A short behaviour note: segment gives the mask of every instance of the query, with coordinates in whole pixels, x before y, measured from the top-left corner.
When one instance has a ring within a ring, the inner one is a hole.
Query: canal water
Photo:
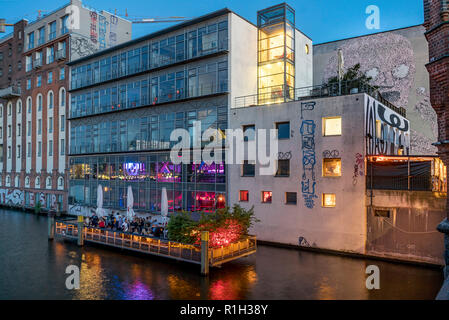
[[[225,265],[219,269],[212,269],[210,277],[204,278],[199,275],[199,266],[177,262],[156,257],[133,254],[115,249],[89,245],[80,248],[74,243],[58,240],[47,242],[47,218],[11,210],[0,210],[0,299],[434,299],[443,281],[441,270],[365,259],[359,259],[265,246],[259,246],[257,254]],[[366,275],[365,270],[368,265],[377,265],[380,270],[380,290],[367,290],[365,286]],[[65,285],[66,277],[65,270],[70,264],[80,267],[80,290],[68,290]]]

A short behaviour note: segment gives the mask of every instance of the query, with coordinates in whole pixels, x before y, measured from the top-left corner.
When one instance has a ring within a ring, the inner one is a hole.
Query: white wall
[[[295,28],[295,87],[298,88],[313,86],[313,41]],[[309,49],[309,53],[306,52],[306,45]]]
[[[230,124],[232,128],[239,128],[246,124],[255,124],[257,128],[274,129],[276,122],[290,121],[291,136],[289,140],[279,140],[279,152],[291,152],[290,167],[290,177],[286,178],[269,176],[257,176],[259,165],[256,165],[256,177],[241,177],[241,165],[229,165],[229,192],[230,204],[238,203],[247,209],[254,205],[256,216],[261,220],[252,230],[260,240],[297,245],[299,237],[303,237],[310,246],[329,249],[362,253],[365,249],[366,226],[365,203],[365,176],[354,177],[354,168],[358,152],[363,158],[365,153],[364,130],[364,93],[350,96],[315,99],[316,104],[313,111],[304,110],[301,121],[301,101],[275,105],[234,109],[231,115]],[[314,135],[316,164],[314,169],[316,177],[315,202],[313,209],[309,209],[305,205],[302,193],[303,158],[301,126],[303,120],[312,120],[316,126]],[[327,150],[337,150],[342,161],[342,177],[332,178],[322,176],[322,166],[323,152]],[[322,137],[322,117],[342,116],[342,136]],[[323,208],[321,204],[322,193],[336,193],[336,208]],[[297,205],[285,205],[285,192],[297,192]],[[261,191],[273,191],[273,199],[271,204],[261,203]],[[239,202],[239,190],[249,190],[249,202]]]
[[[257,64],[258,60],[257,55],[257,47],[258,31],[257,27],[233,13],[229,13],[229,30],[230,46],[228,79],[230,79],[230,87],[229,104],[231,108],[234,107],[236,97],[257,94]]]

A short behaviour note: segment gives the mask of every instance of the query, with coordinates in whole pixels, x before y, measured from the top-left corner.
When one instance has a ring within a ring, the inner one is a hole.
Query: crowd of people
[[[92,217],[87,217],[85,220],[85,226],[93,227],[115,231],[118,231],[160,238],[167,238],[167,230],[165,226],[155,220],[152,222],[150,217],[143,218],[141,217],[133,217],[132,219],[122,216],[118,214],[114,215],[112,213],[106,216],[100,217],[94,213]]]

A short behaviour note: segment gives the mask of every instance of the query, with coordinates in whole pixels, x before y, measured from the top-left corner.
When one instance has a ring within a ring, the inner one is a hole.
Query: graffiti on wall
[[[110,16],[110,25],[109,42],[110,46],[112,46],[116,45],[117,39],[117,34],[118,20],[119,22],[118,17],[114,16]]]
[[[97,50],[95,46],[88,39],[81,37],[72,36],[71,39],[71,56],[79,58],[90,55],[96,52]]]
[[[1,204],[14,205],[23,205],[24,203],[24,192],[20,190],[16,189],[2,189],[4,188],[0,189],[0,202]]]
[[[98,35],[99,49],[101,50],[106,48],[106,34],[107,22],[108,24],[106,17],[102,15],[99,15],[98,18],[99,30]]]
[[[410,41],[408,37],[394,31],[340,41],[339,46],[343,53],[346,69],[360,63],[361,71],[372,78],[372,84],[380,87],[380,91],[383,97],[397,106],[405,108],[409,117],[412,121],[411,140],[411,149],[414,154],[434,154],[437,149],[430,144],[437,140],[436,114],[431,105],[426,88],[422,87],[428,85],[427,72],[423,64],[417,64],[416,61],[420,55],[426,53],[420,51],[427,46],[424,34],[425,29],[421,26],[409,30],[414,42]],[[323,71],[323,82],[334,76],[338,63],[337,54],[332,54],[327,62],[327,65]],[[415,38],[418,33],[420,38]]]
[[[303,111],[313,111],[316,103],[314,102],[308,102],[304,103],[301,103],[301,119],[302,121],[300,130],[301,136],[302,162],[303,168],[303,172],[301,184],[301,189],[305,206],[310,209],[314,208],[316,197],[317,199],[316,191],[316,187],[315,166],[316,162],[315,145],[315,137],[316,125],[314,121],[304,119],[303,115]]]
[[[289,152],[279,152],[278,155],[278,160],[290,160],[292,158],[292,154],[291,151],[287,151]]]
[[[371,155],[398,155],[398,149],[402,147],[406,155],[408,155],[410,150],[410,128],[409,121],[392,110],[384,106],[376,100],[368,96],[365,111],[366,148],[366,154]]]
[[[97,39],[98,36],[97,31],[97,22],[98,16],[96,12],[92,11],[90,13],[91,20],[90,29],[90,40],[94,43],[96,44],[98,40]]]
[[[326,159],[332,159],[339,158],[340,155],[338,150],[327,150],[323,151],[323,158]]]
[[[357,183],[357,179],[359,175],[362,176],[364,175],[364,170],[363,172],[364,164],[364,160],[362,154],[358,153],[356,153],[355,156],[354,172],[353,179],[353,184],[356,185]]]

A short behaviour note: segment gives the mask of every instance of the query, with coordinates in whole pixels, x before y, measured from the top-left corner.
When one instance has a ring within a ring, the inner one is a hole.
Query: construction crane
[[[6,19],[1,19],[0,17],[0,33],[5,33],[6,31],[6,26],[14,26],[14,24],[8,24],[6,23]]]

